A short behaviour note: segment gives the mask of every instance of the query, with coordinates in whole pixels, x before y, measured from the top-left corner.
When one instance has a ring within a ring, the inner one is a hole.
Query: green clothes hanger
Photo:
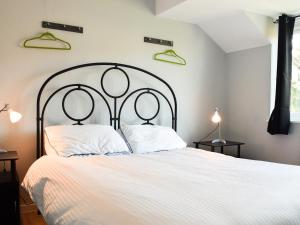
[[[186,65],[186,60],[178,55],[176,53],[174,50],[170,49],[160,53],[156,53],[153,58],[156,60],[171,63],[181,65]],[[167,56],[166,58],[162,58],[159,56]]]
[[[28,39],[24,41],[23,46],[26,48],[32,48],[45,49],[62,50],[71,50],[71,46],[70,43],[67,42],[54,36],[53,34],[49,32],[44,32],[46,33],[43,33],[39,36]],[[60,42],[63,46],[61,47],[55,47],[39,45],[30,44],[31,40],[32,42],[33,40],[50,41]]]

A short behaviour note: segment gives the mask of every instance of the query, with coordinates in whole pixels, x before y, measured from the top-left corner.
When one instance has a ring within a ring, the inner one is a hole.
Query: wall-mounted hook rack
[[[45,28],[61,30],[66,31],[72,32],[83,33],[83,27],[69,25],[56,23],[46,21],[42,21],[42,27]]]
[[[144,37],[144,42],[155,44],[157,44],[169,46],[173,46],[173,41],[170,41],[161,39],[146,37]]]

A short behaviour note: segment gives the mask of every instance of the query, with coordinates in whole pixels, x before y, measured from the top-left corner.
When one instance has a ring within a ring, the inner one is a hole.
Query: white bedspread
[[[38,206],[48,225],[210,225],[293,225],[300,224],[300,167],[295,166],[248,160],[235,158],[205,151],[188,148],[181,150],[138,155],[74,157],[66,158],[51,156],[45,156],[36,161],[29,170],[22,184],[28,191]]]

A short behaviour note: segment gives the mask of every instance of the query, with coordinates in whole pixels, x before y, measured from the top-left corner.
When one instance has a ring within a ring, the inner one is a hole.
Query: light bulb
[[[15,123],[19,121],[22,117],[22,115],[18,112],[11,110],[9,110],[10,118],[11,123]]]
[[[221,118],[218,112],[218,109],[216,109],[214,114],[211,119],[212,121],[212,122],[216,123],[220,123],[221,122]]]

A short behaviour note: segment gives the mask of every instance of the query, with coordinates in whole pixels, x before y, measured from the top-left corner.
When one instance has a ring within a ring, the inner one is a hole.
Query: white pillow
[[[153,125],[130,125],[122,124],[121,129],[133,153],[140,153],[153,152],[163,150],[170,150],[174,149],[185,148],[187,145],[177,134],[174,130],[168,127],[159,126]]]
[[[102,155],[107,153],[126,152],[130,152],[125,142],[121,137],[111,126],[97,125],[60,125],[58,126],[52,126],[45,128],[45,135],[48,139],[49,145],[56,151],[59,156],[64,156],[66,157],[74,155],[93,154],[98,154]]]
[[[45,131],[44,134],[44,147],[46,154],[50,156],[50,155],[53,156],[58,156],[58,153],[57,152],[49,142],[49,139]]]

